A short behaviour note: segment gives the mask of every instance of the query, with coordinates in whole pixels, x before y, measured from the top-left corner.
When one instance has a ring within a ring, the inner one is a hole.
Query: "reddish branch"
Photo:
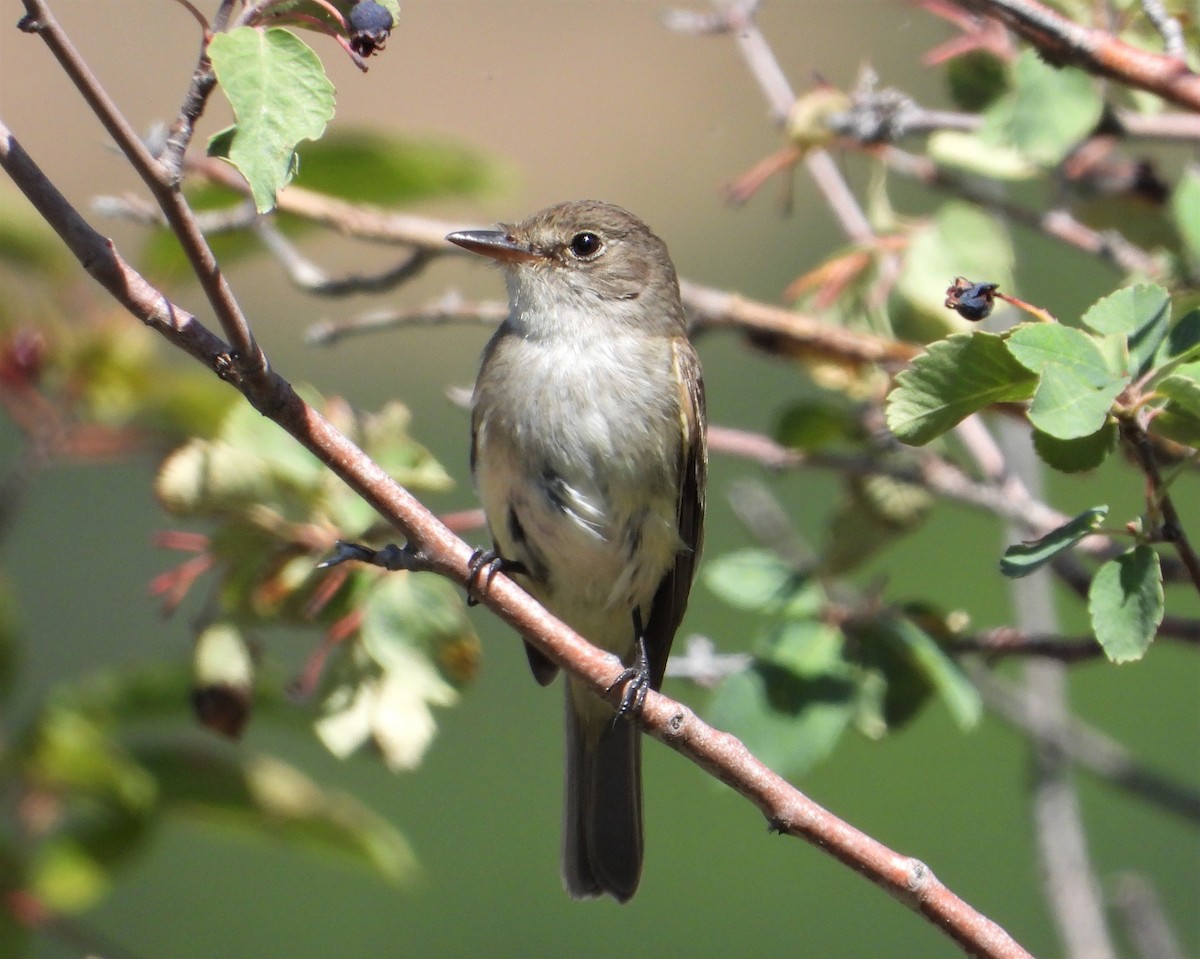
[[[1074,66],[1095,74],[1112,78],[1126,85],[1153,93],[1172,103],[1193,110],[1200,110],[1200,75],[1194,72],[1180,59],[1139,49],[1116,38],[1106,31],[1077,23],[1034,0],[952,0],[961,7],[981,13],[999,20],[1037,48],[1048,61],[1060,66]]]

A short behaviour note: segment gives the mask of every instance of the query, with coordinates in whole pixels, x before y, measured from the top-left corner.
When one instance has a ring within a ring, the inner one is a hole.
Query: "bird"
[[[673,639],[684,613],[702,547],[707,469],[706,412],[701,363],[689,337],[677,276],[665,243],[634,215],[613,204],[590,200],[560,202],[513,225],[451,233],[447,241],[499,263],[506,282],[510,311],[483,351],[472,400],[471,468],[494,547],[486,556],[556,616],[594,644],[622,658],[627,682],[619,709],[570,677],[566,685],[562,878],[567,892],[579,900],[608,895],[623,903],[634,895],[641,877],[644,851],[640,733],[632,718],[647,688],[660,689]],[[558,666],[527,641],[526,650],[533,675],[543,686],[554,680]]]

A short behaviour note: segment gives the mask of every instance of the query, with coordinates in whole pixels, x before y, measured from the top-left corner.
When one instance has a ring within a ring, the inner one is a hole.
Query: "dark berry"
[[[972,322],[979,322],[991,314],[994,305],[995,293],[998,288],[997,283],[973,283],[963,277],[957,277],[952,285],[947,291],[945,306],[956,311],[963,318]]]
[[[391,13],[375,0],[360,0],[349,12],[348,21],[350,32],[349,40],[351,48],[361,56],[367,57],[378,51],[383,50],[394,23]]]

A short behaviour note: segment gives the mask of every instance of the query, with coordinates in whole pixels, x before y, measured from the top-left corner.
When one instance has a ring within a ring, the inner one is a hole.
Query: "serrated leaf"
[[[961,275],[980,282],[995,282],[1004,290],[1011,291],[1013,258],[1011,240],[1003,222],[978,207],[958,201],[950,201],[941,206],[932,221],[911,234],[895,289],[899,302],[897,324],[902,326],[907,311],[915,328],[898,331],[911,339],[933,339],[963,328],[968,324],[945,306],[946,289],[954,277]]]
[[[1099,506],[1085,510],[1066,523],[1036,540],[1010,546],[1006,549],[1000,563],[1000,572],[1011,578],[1018,578],[1029,575],[1062,553],[1072,548],[1085,537],[1097,531],[1108,512],[1108,506]]]
[[[1173,193],[1171,201],[1171,209],[1177,230],[1187,253],[1194,263],[1200,263],[1200,170],[1193,165],[1183,173]]]
[[[342,680],[325,698],[316,728],[319,737],[335,755],[345,756],[370,739],[379,749],[386,763],[393,769],[411,769],[420,763],[437,730],[432,707],[453,705],[458,699],[458,689],[473,678],[478,666],[480,645],[466,618],[461,600],[451,583],[437,576],[401,574],[383,579],[365,601],[354,669],[344,670]]]
[[[815,616],[824,604],[825,596],[818,583],[812,577],[799,573],[768,550],[742,549],[716,558],[702,567],[704,582],[714,594],[736,608],[772,614],[782,613],[795,617]]]
[[[1060,365],[1051,365],[1044,370],[1029,411],[1030,422],[1039,430],[1060,439],[1075,439],[1093,434],[1101,429],[1106,421],[1114,401],[1128,383],[1128,377],[1113,378],[1103,386],[1090,386],[1070,368]]]
[[[911,445],[923,445],[950,429],[967,416],[994,403],[1019,401],[1030,398],[1038,381],[1036,376],[1015,360],[1000,336],[982,332],[956,334],[931,345],[925,354],[916,358],[911,368],[900,373],[886,403],[887,426],[901,441]]]
[[[1109,659],[1115,663],[1131,662],[1142,658],[1156,634],[1164,614],[1164,593],[1159,558],[1153,547],[1142,544],[1129,550],[1120,556],[1103,564],[1093,578],[1088,595],[1088,608],[1094,633]]]
[[[802,774],[830,753],[854,715],[856,690],[849,667],[842,657],[842,636],[836,629],[820,623],[790,621],[773,630],[765,651],[769,658],[759,658],[751,667],[726,679],[715,692],[707,712],[714,725],[735,733],[755,755],[781,774],[794,777]]]
[[[1059,439],[1074,439],[1094,434],[1102,428],[1115,399],[1129,382],[1129,376],[1117,376],[1111,370],[1108,360],[1095,339],[1082,331],[1057,324],[1025,324],[1012,331],[1007,344],[1014,358],[1030,371],[1040,371],[1041,375],[1029,413],[1030,420],[1037,429]]]
[[[228,146],[228,158],[249,182],[257,210],[264,213],[274,208],[276,193],[295,175],[295,150],[300,141],[320,138],[334,111],[334,88],[325,75],[319,57],[300,39],[285,29],[244,27],[214,36],[207,49],[217,77],[234,110],[237,127]]]
[[[1126,336],[1133,374],[1142,375],[1152,363],[1170,328],[1171,304],[1168,291],[1156,285],[1140,284],[1120,289],[1093,304],[1082,318],[1083,324],[1102,334],[1120,334]]]
[[[1012,68],[1012,90],[985,112],[984,137],[994,143],[1014,145],[1033,161],[1045,166],[1052,166],[1062,161],[1071,150],[1095,128],[1103,112],[1103,100],[1093,79],[1078,69],[1053,67],[1042,60],[1036,51],[1028,49],[1021,53]]]
[[[1090,435],[1073,439],[1060,439],[1035,429],[1033,433],[1033,446],[1040,459],[1052,468],[1064,473],[1077,473],[1097,468],[1115,451],[1119,437],[1119,431],[1116,422],[1108,419],[1098,431]]]

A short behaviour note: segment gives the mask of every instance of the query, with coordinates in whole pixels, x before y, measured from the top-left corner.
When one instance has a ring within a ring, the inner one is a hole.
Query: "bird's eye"
[[[570,244],[570,249],[575,256],[581,259],[587,259],[593,257],[599,253],[603,245],[602,240],[593,232],[580,232],[572,237]]]

